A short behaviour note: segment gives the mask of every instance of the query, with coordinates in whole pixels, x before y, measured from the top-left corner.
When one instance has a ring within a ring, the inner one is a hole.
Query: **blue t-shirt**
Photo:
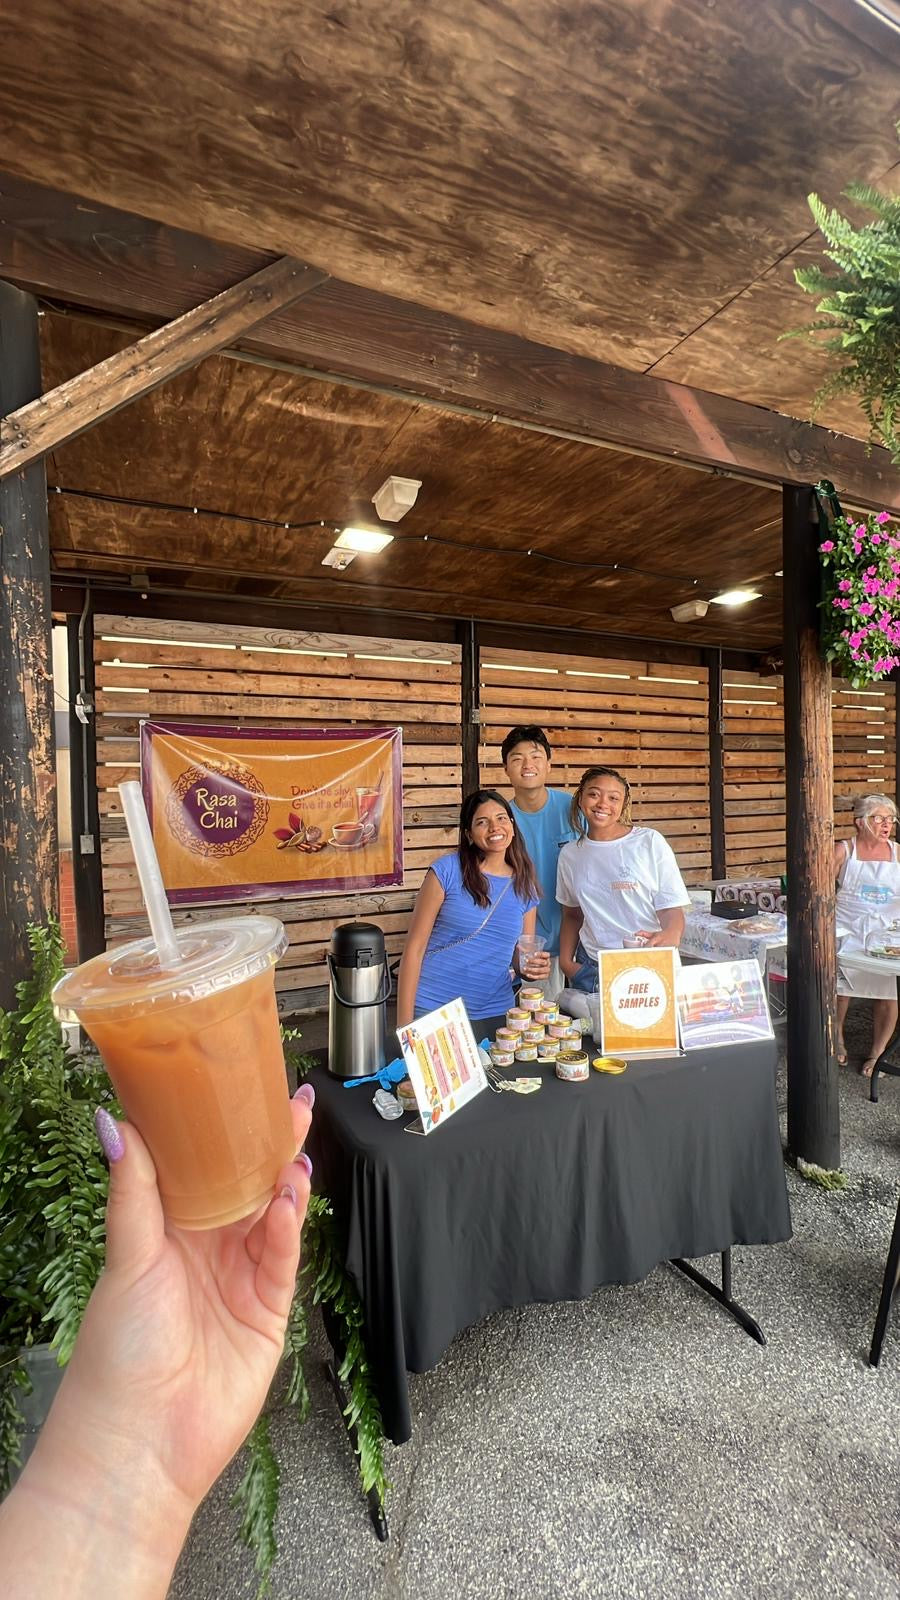
[[[538,902],[534,899],[520,899],[511,879],[485,874],[491,903],[497,907],[478,937],[470,938],[486,919],[489,907],[479,907],[464,886],[458,853],[450,853],[439,858],[430,865],[446,895],[439,910],[423,958],[415,1002],[415,1016],[422,1015],[460,996],[472,1021],[502,1015],[515,1003],[509,970],[525,914]]]
[[[558,956],[562,913],[556,898],[557,872],[559,853],[563,845],[577,837],[570,823],[571,796],[562,791],[549,789],[546,804],[538,812],[525,812],[511,801],[512,811],[532,861],[541,891],[536,931],[545,937],[547,951]]]

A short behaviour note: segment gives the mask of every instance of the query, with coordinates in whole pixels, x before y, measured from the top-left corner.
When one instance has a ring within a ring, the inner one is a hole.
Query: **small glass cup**
[[[645,948],[647,941],[645,935],[638,933],[631,935],[627,935],[623,937],[622,944],[622,949],[641,949]]]

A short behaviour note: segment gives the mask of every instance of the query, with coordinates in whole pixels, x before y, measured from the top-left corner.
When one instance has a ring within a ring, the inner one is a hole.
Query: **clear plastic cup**
[[[521,975],[529,981],[534,987],[541,987],[541,980],[531,978],[528,969],[531,960],[534,956],[542,953],[546,947],[546,938],[541,935],[523,935],[518,938],[519,966]]]
[[[156,1166],[164,1208],[169,1221],[189,1230],[217,1227],[246,1216],[271,1198],[279,1169],[295,1154],[288,1087],[275,998],[274,966],[288,943],[281,923],[272,917],[234,917],[176,930],[180,961],[161,965],[153,939],[143,939],[95,957],[61,979],[53,991],[54,1009],[60,1021],[81,1023],[98,1048],[122,1106],[147,1143]]]
[[[623,936],[622,949],[642,949],[646,947],[647,940],[645,936],[641,934]]]

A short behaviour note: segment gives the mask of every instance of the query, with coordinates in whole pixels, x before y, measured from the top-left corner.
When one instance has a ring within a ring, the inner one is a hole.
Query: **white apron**
[[[897,981],[894,973],[888,971],[883,975],[842,967],[842,956],[865,952],[866,936],[900,918],[900,862],[897,857],[897,844],[891,843],[891,860],[860,860],[854,839],[843,869],[843,876],[837,891],[835,921],[839,940],[837,993],[856,997],[894,999],[897,995]]]

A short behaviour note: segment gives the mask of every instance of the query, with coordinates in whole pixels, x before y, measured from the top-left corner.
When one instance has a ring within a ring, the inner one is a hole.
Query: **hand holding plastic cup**
[[[169,1222],[188,1229],[215,1228],[248,1215],[271,1199],[278,1170],[295,1155],[289,1096],[274,990],[274,965],[288,944],[281,923],[270,917],[244,916],[174,929],[138,784],[120,788],[153,935],[91,959],[59,981],[52,995],[57,1017],[80,1022],[97,1046],[124,1109],[147,1143],[156,1165],[164,1208]]]
[[[550,966],[550,957],[545,953],[546,937],[539,935],[519,935],[518,944],[520,971],[524,977],[537,980],[549,976]]]
[[[636,933],[632,935],[627,935],[623,937],[622,944],[622,949],[644,949],[647,944],[647,939],[645,935],[640,933]]]

